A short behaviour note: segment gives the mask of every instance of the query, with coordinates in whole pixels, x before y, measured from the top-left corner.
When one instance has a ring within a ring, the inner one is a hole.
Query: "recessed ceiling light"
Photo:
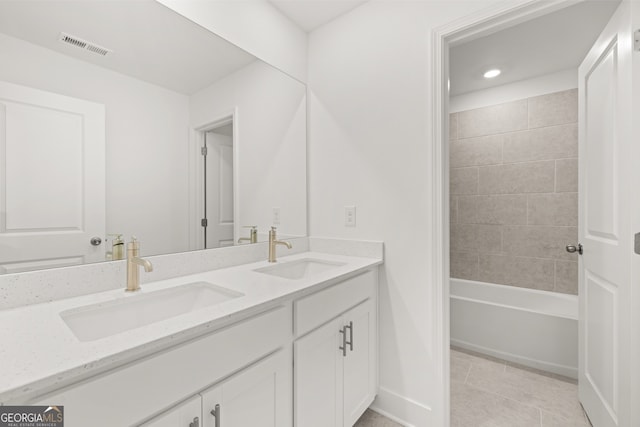
[[[489,70],[484,73],[484,77],[488,79],[497,77],[497,76],[501,74],[501,70],[497,69],[493,69]]]

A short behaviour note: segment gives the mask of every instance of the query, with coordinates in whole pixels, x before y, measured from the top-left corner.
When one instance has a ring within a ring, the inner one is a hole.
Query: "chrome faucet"
[[[271,227],[271,229],[269,232],[269,251],[268,262],[277,262],[276,255],[276,245],[282,245],[287,246],[288,249],[291,249],[292,247],[291,243],[286,241],[280,241],[276,239],[276,227]]]
[[[245,226],[242,228],[250,228],[250,237],[242,237],[238,239],[238,243],[243,243],[241,242],[246,241],[253,244],[253,243],[257,243],[257,226]]]
[[[140,290],[139,279],[139,266],[143,266],[146,272],[151,272],[153,269],[152,263],[145,259],[139,257],[139,243],[134,235],[132,241],[127,244],[127,283],[126,292],[134,292]]]

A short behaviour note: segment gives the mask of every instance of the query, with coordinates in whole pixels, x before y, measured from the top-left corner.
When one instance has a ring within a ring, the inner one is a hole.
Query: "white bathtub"
[[[578,355],[578,296],[458,279],[450,279],[451,334],[451,345],[478,352],[516,363],[577,379]]]

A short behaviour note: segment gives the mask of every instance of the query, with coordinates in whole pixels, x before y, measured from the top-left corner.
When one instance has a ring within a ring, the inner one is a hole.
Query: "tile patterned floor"
[[[451,427],[591,427],[578,401],[576,383],[562,378],[547,375],[513,366],[506,362],[451,349]],[[368,409],[353,427],[402,427],[401,425]]]
[[[545,375],[529,370],[519,368],[498,360],[492,360],[452,349],[451,354],[451,427],[590,427],[577,398],[577,385],[567,380]]]
[[[401,425],[371,410],[367,410],[360,418],[353,427],[402,427]]]

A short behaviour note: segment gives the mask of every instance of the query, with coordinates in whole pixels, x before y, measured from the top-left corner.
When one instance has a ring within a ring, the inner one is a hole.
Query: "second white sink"
[[[82,341],[91,341],[154,323],[243,296],[244,294],[206,282],[195,282],[168,289],[128,296],[114,301],[86,306],[61,312],[60,316],[78,339]]]
[[[304,259],[296,260],[257,269],[253,271],[294,280],[301,279],[320,274],[344,265],[345,263],[322,260],[310,258],[306,258]]]

